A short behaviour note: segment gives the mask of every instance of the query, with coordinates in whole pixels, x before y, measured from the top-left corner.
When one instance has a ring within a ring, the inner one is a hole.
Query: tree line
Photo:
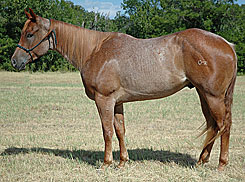
[[[0,70],[14,71],[11,65],[10,58],[14,51],[19,40],[21,31],[26,20],[24,9],[32,8],[36,14],[46,18],[50,18],[63,21],[69,23],[90,29],[99,31],[120,32],[128,34],[138,38],[148,38],[157,37],[194,27],[203,29],[220,35],[230,42],[235,44],[238,57],[238,65],[240,73],[245,73],[245,5],[236,5],[234,0],[194,0],[190,1],[186,0],[123,0],[122,6],[123,12],[117,12],[116,18],[111,19],[108,14],[86,11],[82,6],[73,4],[72,2],[63,0],[1,0],[0,7]],[[32,71],[75,71],[75,68],[56,52],[50,50],[50,53],[44,56],[38,61],[27,66],[27,70]]]

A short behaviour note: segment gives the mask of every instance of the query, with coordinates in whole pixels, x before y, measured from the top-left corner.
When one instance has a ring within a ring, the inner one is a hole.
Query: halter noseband
[[[18,44],[17,43],[17,47],[21,48],[22,49],[30,55],[32,61],[33,63],[33,57],[31,53],[31,51],[32,51],[37,47],[47,38],[49,41],[50,44],[50,36],[51,38],[53,34],[54,36],[55,42],[55,46],[57,46],[57,43],[56,34],[54,30],[54,29],[50,31],[49,31],[45,37],[37,44],[33,47],[29,49],[26,48]],[[50,28],[51,26],[51,21],[49,18],[50,24]]]

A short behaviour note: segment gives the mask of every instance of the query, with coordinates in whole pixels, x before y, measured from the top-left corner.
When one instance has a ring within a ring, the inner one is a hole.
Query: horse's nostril
[[[12,63],[13,67],[16,67],[17,63],[18,62],[14,59],[12,59]]]

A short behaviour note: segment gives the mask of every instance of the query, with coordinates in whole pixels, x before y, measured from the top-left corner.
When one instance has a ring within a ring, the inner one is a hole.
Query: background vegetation
[[[138,38],[147,38],[156,37],[193,27],[204,29],[220,35],[232,43],[236,44],[236,49],[239,61],[239,72],[245,72],[245,5],[234,4],[235,0],[194,0],[190,1],[184,0],[124,0],[122,6],[124,13],[118,12],[114,19],[110,19],[108,15],[95,12],[88,12],[82,6],[74,5],[71,1],[57,0],[1,0],[0,7],[0,69],[10,71],[14,71],[10,62],[10,58],[14,51],[20,37],[20,33],[26,18],[24,13],[24,9],[31,8],[39,15],[43,17],[56,19],[91,29],[95,29],[99,31],[111,31],[127,33]],[[76,69],[55,52],[53,51],[41,58],[41,61],[28,65],[28,70],[35,71],[73,71]]]

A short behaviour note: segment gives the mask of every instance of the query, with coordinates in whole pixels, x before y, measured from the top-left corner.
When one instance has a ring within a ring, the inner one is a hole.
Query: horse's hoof
[[[207,157],[204,159],[200,158],[198,162],[197,161],[197,166],[199,166],[204,165],[204,164],[209,162],[209,157]]]
[[[219,173],[220,172],[224,171],[226,165],[219,165],[218,168]]]
[[[127,161],[120,161],[119,165],[116,167],[119,169],[124,168]]]
[[[196,164],[196,166],[201,166],[203,164],[201,160],[199,160]]]
[[[103,163],[103,164],[100,168],[100,170],[104,170],[108,168],[112,163]]]
[[[203,163],[199,161],[195,164],[196,169],[197,168],[198,168],[202,167]]]

